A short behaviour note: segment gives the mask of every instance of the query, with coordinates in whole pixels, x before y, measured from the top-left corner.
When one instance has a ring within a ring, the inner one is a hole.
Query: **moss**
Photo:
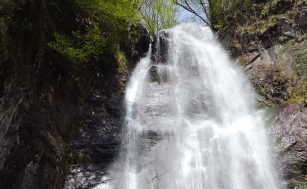
[[[242,35],[249,35],[247,36],[256,35],[261,35],[265,33],[270,31],[272,28],[277,27],[280,15],[271,15],[266,19],[260,20],[258,19],[251,23],[247,22],[244,24],[237,27],[236,32]],[[253,41],[251,41],[250,44],[251,46]],[[237,46],[240,45],[240,43],[238,43]]]
[[[278,137],[275,142],[278,147],[282,142],[282,137]]]
[[[307,105],[307,93],[306,95],[307,87],[307,43],[303,42],[298,42],[294,40],[292,40],[287,43],[284,46],[281,50],[284,53],[289,53],[293,58],[293,66],[292,66],[294,70],[297,75],[289,75],[287,76],[291,83],[286,87],[286,91],[288,95],[287,99],[287,102],[294,102],[296,103],[303,102]]]
[[[297,72],[298,76],[303,76],[307,75],[307,44],[305,41],[298,43],[296,41],[292,40],[285,45],[285,47],[284,51],[290,53],[294,59],[294,70]]]
[[[242,50],[242,45],[236,40],[234,40],[233,45],[233,47],[237,49],[238,50]]]
[[[282,62],[283,60],[284,47],[281,45],[276,45],[275,47],[274,45],[273,51],[275,55],[276,59],[276,62]]]
[[[119,50],[117,50],[115,54],[116,62],[117,60],[118,70],[120,72],[124,72],[126,69],[127,65],[127,61],[124,53]]]
[[[268,99],[267,101],[270,105],[270,106],[274,107],[278,106],[278,103],[274,102],[272,99]]]
[[[265,102],[262,101],[257,104],[257,108],[264,108],[268,106]]]
[[[307,87],[307,81],[301,81],[301,82],[296,85],[297,86],[292,86],[287,88],[287,92],[289,95],[289,99],[286,100],[289,102],[294,102],[298,103],[299,102],[303,102],[307,104],[307,93],[306,95]]]
[[[297,186],[303,186],[305,188],[307,185],[307,181],[305,177],[305,180],[297,180],[293,178],[290,180],[291,184],[293,184]]]
[[[277,26],[279,17],[281,16],[279,15],[274,15],[270,16],[266,19],[260,21],[258,25],[258,27],[256,31],[256,32],[260,32],[258,33],[262,34],[271,28]]]
[[[269,14],[276,5],[277,5],[278,1],[281,1],[279,0],[274,0],[270,1],[266,4],[264,5],[262,10],[261,12],[261,16],[264,17],[268,15],[269,15]]]

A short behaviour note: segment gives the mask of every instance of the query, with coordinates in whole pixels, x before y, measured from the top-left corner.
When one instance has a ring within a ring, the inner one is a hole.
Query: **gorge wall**
[[[122,102],[125,85],[128,73],[133,69],[134,65],[147,51],[151,39],[146,30],[140,26],[131,28],[126,37],[129,41],[129,47],[122,49],[125,53],[125,58],[120,61],[111,59],[114,64],[104,64],[103,60],[93,57],[92,61],[86,66],[74,73],[64,67],[65,61],[54,54],[54,51],[46,51],[39,60],[33,52],[30,57],[30,64],[25,63],[25,50],[15,54],[17,65],[10,65],[1,58],[0,64],[0,188],[11,189],[21,188],[28,189],[54,189],[63,188],[68,173],[66,188],[89,188],[104,180],[91,180],[93,175],[87,173],[94,173],[95,178],[101,177],[104,173],[105,166],[118,153],[119,131],[123,116]],[[286,180],[288,188],[303,188],[307,186],[307,148],[306,144],[307,130],[307,45],[306,41],[307,21],[307,2],[303,0],[253,0],[251,5],[244,8],[238,7],[234,13],[225,15],[225,21],[218,32],[220,40],[242,67],[258,92],[256,96],[259,100],[259,107],[268,110],[268,121],[272,123],[268,130],[271,136],[273,149],[280,168],[280,176]],[[81,177],[87,182],[77,183],[73,180],[77,177]],[[153,56],[152,59],[159,59],[163,62],[164,57]],[[23,47],[28,47],[26,42]]]
[[[259,108],[264,108],[268,110],[268,114],[274,114],[273,118],[273,122],[268,129],[271,136],[273,149],[280,167],[279,174],[287,183],[288,188],[303,188],[307,186],[307,171],[306,173],[307,153],[306,139],[307,133],[307,74],[306,70],[307,66],[306,36],[307,26],[307,2],[304,0],[275,0],[271,1],[265,0],[260,1],[254,0],[246,7],[237,7],[236,11],[232,14],[225,15],[225,21],[219,32],[219,37],[224,46],[229,49],[233,57],[237,59],[237,63],[241,65],[255,88],[259,102]]]
[[[147,52],[151,38],[144,26],[132,26],[126,37],[129,39],[129,47],[123,49],[126,53],[126,57],[120,62],[113,60],[113,64],[104,64],[103,60],[95,59],[89,64],[73,74],[63,67],[65,60],[61,59],[50,51],[46,52],[40,60],[35,60],[30,64],[23,64],[24,57],[16,58],[20,62],[16,68],[0,60],[0,74],[0,188],[11,189],[21,188],[28,189],[56,189],[63,188],[67,173],[71,165],[79,163],[107,161],[116,154],[119,127],[122,119],[122,99],[127,75],[141,57]]]

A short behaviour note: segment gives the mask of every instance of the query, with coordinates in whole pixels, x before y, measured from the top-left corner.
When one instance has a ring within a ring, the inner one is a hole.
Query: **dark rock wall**
[[[152,45],[152,51],[151,60],[155,63],[166,63],[168,58],[168,49],[169,43],[168,41],[170,33],[168,31],[164,30],[162,31],[160,31],[154,39]]]
[[[25,65],[13,68],[1,62],[0,79],[0,189],[63,189],[66,175],[71,164],[89,161],[103,161],[108,162],[115,155],[119,139],[118,135],[122,121],[123,111],[123,97],[125,84],[129,70],[118,71],[116,61],[113,65],[105,65],[101,61],[94,62],[76,72],[78,77],[69,73],[61,67],[63,63],[50,54],[46,54],[43,59],[37,61],[32,65]],[[130,47],[125,51],[130,62],[130,69],[133,69],[133,65],[147,52],[150,41],[150,36],[145,29],[138,25],[138,30],[131,30]]]
[[[38,67],[25,66],[19,69],[12,75],[2,75],[6,78],[3,83],[3,95],[1,99],[2,104],[1,109],[1,147],[0,188],[60,188],[63,183],[63,178],[65,174],[67,144],[71,138],[78,130],[78,120],[83,113],[83,98],[85,97],[86,91],[90,89],[90,84],[95,75],[90,69],[84,70],[82,74],[83,82],[77,82],[64,72],[57,66],[57,62],[46,61],[42,61]]]
[[[106,175],[106,168],[114,159],[118,153],[121,140],[121,128],[123,124],[125,113],[124,94],[125,84],[129,78],[129,74],[133,69],[138,61],[145,56],[149,48],[151,41],[151,37],[146,29],[141,25],[132,26],[129,37],[130,41],[130,51],[126,52],[126,57],[130,60],[126,65],[126,71],[120,73],[116,70],[105,72],[106,67],[100,67],[101,72],[97,72],[96,77],[92,80],[91,91],[86,98],[83,110],[84,114],[80,120],[80,130],[72,140],[68,154],[69,170],[66,178],[65,189],[84,189],[91,188],[105,181],[101,179]]]

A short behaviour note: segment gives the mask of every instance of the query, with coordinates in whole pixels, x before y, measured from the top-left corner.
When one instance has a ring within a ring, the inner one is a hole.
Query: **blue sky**
[[[191,13],[180,7],[179,10],[179,22],[192,22],[198,24],[202,26],[205,26],[205,23],[200,20],[201,19],[196,18],[194,14]]]

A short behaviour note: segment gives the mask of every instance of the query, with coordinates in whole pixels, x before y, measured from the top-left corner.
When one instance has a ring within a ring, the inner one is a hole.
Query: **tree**
[[[64,65],[69,65],[73,62],[73,67],[82,66],[94,57],[112,57],[118,55],[121,47],[125,46],[128,42],[128,33],[129,24],[139,22],[141,16],[138,8],[140,7],[139,0],[40,0],[25,0],[21,1],[13,0],[0,0],[0,61],[4,61],[11,65],[23,62],[31,63],[35,61],[39,62],[47,51],[66,60]],[[110,63],[112,58],[106,58]],[[25,61],[18,61],[22,59]]]
[[[201,20],[208,26],[212,29],[215,30],[216,30],[214,26],[215,26],[216,22],[216,16],[217,16],[215,11],[221,2],[220,0],[174,0],[175,4],[179,5],[180,6],[184,9],[190,12],[196,16]]]
[[[251,0],[174,0],[175,3],[196,16],[201,20],[208,26],[213,30],[216,31],[224,24],[226,14],[233,13],[239,9],[248,7],[251,3]]]
[[[177,16],[178,10],[173,0],[141,0],[140,3],[140,12],[142,16],[142,21],[141,19],[142,24],[144,24],[152,35],[156,34],[159,31],[173,26],[177,24]]]
[[[70,6],[71,6],[76,18],[81,24],[68,32],[58,31],[53,35],[55,40],[48,43],[49,47],[55,50],[65,58],[71,62],[78,64],[86,62],[92,55],[115,56],[119,51],[119,46],[125,35],[123,33],[127,31],[129,23],[138,22],[140,18],[139,14],[137,10],[138,4],[138,0],[90,0],[92,1],[84,0],[70,0]]]

